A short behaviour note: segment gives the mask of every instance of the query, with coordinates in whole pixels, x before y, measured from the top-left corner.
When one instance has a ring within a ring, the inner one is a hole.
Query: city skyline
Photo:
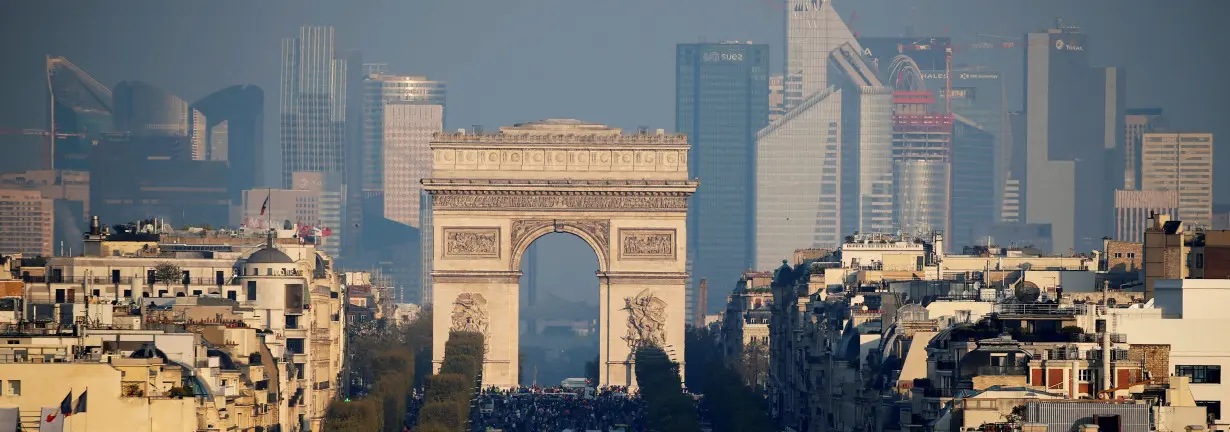
[[[1230,186],[1229,80],[1220,78],[1226,0],[1004,0],[680,0],[459,2],[454,0],[266,0],[71,2],[0,2],[0,54],[10,75],[0,85],[0,324],[9,340],[0,353],[0,432],[12,430],[97,430],[432,431],[1042,432],[1060,430],[1144,432],[1230,430],[1230,382],[1221,382],[1230,347],[1205,336],[1230,328],[1219,300],[1230,298]]]
[[[15,56],[15,77],[31,77],[46,54],[66,56],[108,86],[128,78],[155,82],[186,100],[196,100],[219,88],[237,84],[256,84],[270,96],[277,92],[277,65],[270,62],[281,38],[297,33],[300,24],[337,25],[340,47],[364,47],[368,59],[390,64],[392,70],[430,76],[451,84],[449,129],[481,123],[492,126],[551,117],[579,117],[630,128],[643,125],[666,127],[673,124],[669,68],[664,65],[619,74],[649,85],[629,92],[594,87],[585,92],[612,103],[590,105],[560,93],[528,104],[513,102],[545,86],[579,86],[577,79],[565,77],[581,65],[547,61],[543,56],[572,42],[556,41],[529,47],[534,55],[474,57],[463,53],[478,49],[486,51],[511,43],[464,37],[443,45],[419,44],[392,46],[360,22],[390,20],[406,6],[367,4],[352,8],[313,3],[288,11],[277,2],[268,2],[237,19],[244,25],[281,13],[273,24],[207,40],[206,20],[180,23],[192,32],[169,33],[174,36],[155,41],[108,33],[83,40],[49,34],[40,28],[74,28],[74,15],[53,16],[35,5],[10,4],[11,15],[28,17],[5,29],[46,35],[40,38],[23,38],[23,45],[0,47]],[[945,35],[964,47],[995,40],[995,34],[1019,39],[1025,32],[1047,28],[1058,15],[1102,40],[1092,58],[1093,65],[1118,64],[1130,71],[1128,106],[1163,106],[1179,130],[1230,134],[1218,121],[1215,94],[1229,84],[1213,76],[1207,60],[1194,53],[1206,51],[1225,35],[1209,34],[1192,37],[1223,5],[1209,0],[1163,6],[1147,1],[1128,7],[1113,3],[1120,12],[1112,23],[1095,12],[1113,4],[1105,1],[1082,4],[1055,3],[1045,7],[1013,2],[995,6],[962,3],[962,12],[939,14],[946,7],[921,8],[913,2],[883,0],[863,6],[835,3],[842,18],[858,13],[853,27],[860,36],[900,36],[908,25],[917,34]],[[769,42],[772,58],[782,59],[783,43],[774,43],[784,31],[781,12],[772,2],[724,0],[708,14],[715,18],[698,24],[666,25],[672,18],[691,10],[684,5],[656,5],[650,25],[656,37],[604,42],[620,52],[652,53],[661,63],[672,56],[674,42],[736,39]],[[136,1],[116,6],[75,5],[81,13],[114,17],[106,23],[150,32],[167,25],[140,21],[142,15],[123,12],[139,8],[151,14],[173,12],[176,7],[156,2]],[[524,85],[496,88],[475,79],[487,69],[480,65],[497,60],[523,66],[507,70],[505,80],[514,79]],[[44,116],[0,106],[1,127],[45,127]],[[1009,110],[1021,109],[1022,69],[1019,59],[1004,71]],[[1160,17],[1183,17],[1188,26],[1154,34],[1127,31],[1134,26],[1153,25]],[[612,17],[594,24],[613,27],[620,16],[639,16],[635,4],[595,6]],[[176,46],[189,46],[204,63],[157,63]],[[44,104],[37,92],[5,81],[0,87],[29,104]],[[1197,63],[1183,72],[1192,78],[1176,82],[1165,78],[1173,72],[1159,65],[1180,60]],[[124,45],[137,46],[142,54],[120,63],[102,61]],[[264,135],[269,143],[277,139],[276,116],[272,115],[273,98],[268,96]],[[279,174],[268,172],[280,152],[266,147],[263,184],[274,185]],[[468,5],[427,5],[446,17],[468,13]],[[519,14],[555,5],[546,0],[537,6],[500,5],[510,13]],[[1015,17],[1002,25],[990,26],[972,18],[990,14]],[[573,4],[550,8],[556,15],[595,12]],[[637,101],[657,101],[637,110],[616,108]],[[401,26],[413,34],[427,35],[429,26]],[[240,59],[245,68],[221,68],[227,58]],[[905,7],[914,13],[910,21],[890,12]],[[555,68],[537,69],[548,74],[527,74],[535,64],[553,64]],[[612,58],[600,61],[604,70],[621,70]],[[1230,190],[1215,191],[1216,202],[1230,201]],[[1230,172],[1217,171],[1215,182],[1230,182]],[[169,75],[192,77],[192,81],[168,80]],[[1230,152],[1216,152],[1218,162],[1230,158]],[[771,73],[780,74],[781,62],[773,61]],[[962,56],[986,57],[968,49]],[[506,98],[489,98],[493,94],[507,94]],[[233,7],[223,1],[220,11]],[[1167,86],[1148,85],[1167,81]]]

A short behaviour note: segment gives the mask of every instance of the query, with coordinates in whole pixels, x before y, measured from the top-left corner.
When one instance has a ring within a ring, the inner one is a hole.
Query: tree
[[[327,419],[323,426],[324,432],[346,432],[375,431],[380,430],[381,426],[379,410],[371,400],[363,399],[349,402],[336,400],[329,404],[326,414]]]
[[[171,262],[162,262],[156,263],[154,270],[154,277],[155,281],[160,282],[169,290],[171,284],[179,282],[183,280],[183,271],[179,266]]]
[[[686,340],[686,353],[688,362],[687,379],[689,390],[704,395],[701,401],[702,412],[706,414],[715,432],[774,432],[773,424],[768,405],[763,396],[746,385],[741,374],[724,363],[723,354],[718,346],[714,344],[713,332],[708,329],[695,329],[688,332]]]
[[[675,432],[693,432],[701,430],[694,403],[691,397],[683,392],[681,378],[679,374],[679,364],[671,360],[660,347],[650,345],[637,348],[635,354],[635,373],[642,399],[646,407],[646,425],[650,431]]]
[[[765,380],[769,370],[768,351],[768,347],[762,343],[758,341],[748,344],[745,348],[742,357],[738,363],[739,372],[743,379],[744,384],[753,388],[759,389]]]

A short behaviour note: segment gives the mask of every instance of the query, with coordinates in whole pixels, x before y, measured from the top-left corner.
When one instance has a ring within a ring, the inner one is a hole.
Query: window
[[[299,315],[285,315],[285,327],[288,329],[295,329],[299,328]]]
[[[1084,369],[1079,371],[1079,382],[1089,382],[1093,381],[1094,370],[1090,369]]]
[[[1207,411],[1207,418],[1210,420],[1218,420],[1222,417],[1220,416],[1221,410],[1221,401],[1195,401],[1196,406],[1205,407]]]
[[[1135,252],[1128,252],[1127,254],[1127,258],[1132,259],[1134,259],[1136,255]]]
[[[1121,258],[1123,257],[1123,253],[1121,252],[1115,252],[1114,255],[1115,258]]]
[[[1220,383],[1220,365],[1177,365],[1175,375],[1190,377],[1193,384],[1216,384]]]
[[[303,338],[287,338],[287,343],[286,347],[289,352],[293,354],[303,354],[305,351],[305,342]]]
[[[247,301],[255,301],[257,298],[256,281],[247,281]]]
[[[231,290],[227,292],[227,298],[232,301],[237,301],[237,291]]]
[[[21,380],[9,380],[6,394],[10,396],[21,396]]]

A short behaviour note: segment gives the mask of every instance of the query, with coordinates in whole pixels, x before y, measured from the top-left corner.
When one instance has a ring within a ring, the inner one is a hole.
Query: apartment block
[[[1165,191],[1170,190],[1176,191],[1179,196],[1178,218],[1190,227],[1206,228],[1211,226],[1212,218],[1213,174],[1213,135],[1208,133],[1146,133],[1143,137],[1141,157],[1141,190]]]
[[[43,196],[41,192],[36,190],[8,189],[0,189],[0,253],[18,253],[48,257],[54,255],[54,219],[53,200]]]

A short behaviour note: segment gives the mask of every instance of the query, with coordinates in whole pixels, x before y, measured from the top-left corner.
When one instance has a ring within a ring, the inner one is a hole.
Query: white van
[[[587,379],[583,378],[568,378],[561,381],[561,387],[572,389],[579,389],[587,387],[588,383]]]

